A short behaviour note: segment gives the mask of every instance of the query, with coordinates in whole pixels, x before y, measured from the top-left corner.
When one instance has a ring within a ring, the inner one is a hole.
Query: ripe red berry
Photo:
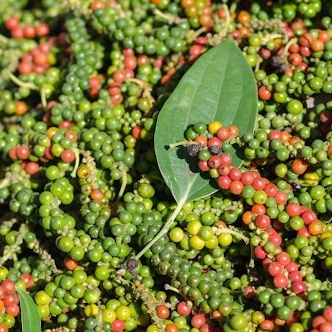
[[[312,327],[315,328],[319,328],[319,327],[321,324],[326,322],[325,316],[324,318],[322,315],[319,315],[315,317],[312,320]]]
[[[232,159],[230,155],[227,153],[224,153],[220,154],[220,157],[223,164],[229,164],[229,166],[232,162]]]
[[[229,189],[230,185],[231,185],[232,181],[228,176],[219,176],[217,180],[217,183],[220,188],[225,189]]]
[[[15,284],[12,280],[8,279],[5,279],[1,284],[1,286],[4,290],[6,294],[11,294],[15,292]]]
[[[39,164],[35,162],[28,162],[26,165],[25,169],[28,174],[33,175],[37,174],[39,172],[40,168]]]
[[[288,198],[286,193],[282,191],[278,191],[276,195],[274,197],[276,201],[276,203],[281,205],[285,204],[287,202]]]
[[[290,263],[289,263],[285,266],[287,271],[290,272],[294,271],[298,271],[298,267],[296,263],[291,261]]]
[[[302,275],[300,271],[293,271],[289,273],[289,279],[293,282],[297,281],[301,281],[303,279]]]
[[[137,125],[132,129],[132,134],[135,139],[140,139],[141,135],[142,127],[141,127]]]
[[[220,139],[216,137],[211,137],[213,138],[208,139],[207,144],[208,147],[215,146],[221,147],[222,145],[222,143]]]
[[[323,316],[327,321],[332,322],[332,307],[330,306],[329,306],[325,308],[323,314]]]
[[[262,261],[262,263],[263,267],[267,270],[272,262],[271,258],[267,257],[265,257]]]
[[[234,168],[231,168],[229,175],[230,179],[234,181],[240,180],[242,176],[242,173],[240,169],[236,167],[232,167]]]
[[[18,26],[18,27],[15,28],[11,30],[11,36],[16,39],[23,39],[24,37],[24,33],[23,28],[22,28]]]
[[[271,276],[275,276],[279,274],[283,271],[283,267],[279,262],[275,261],[271,263],[268,268],[268,271]]]
[[[5,309],[6,314],[10,315],[14,317],[16,317],[20,312],[20,308],[18,304],[14,304],[10,306],[7,306]]]
[[[184,316],[188,316],[191,312],[192,309],[191,306],[190,306],[186,303],[188,302],[182,301],[178,303],[176,308],[179,315]]]
[[[252,184],[252,185],[256,191],[260,190],[264,190],[266,184],[270,182],[266,179],[261,177],[256,177],[258,178],[255,178]]]
[[[115,319],[112,323],[111,325],[112,327],[112,331],[117,332],[122,332],[125,328],[125,322],[119,319]]]
[[[271,99],[272,95],[272,94],[267,88],[267,87],[263,85],[264,86],[261,86],[258,90],[258,95],[260,99],[266,101]]]
[[[36,26],[36,33],[38,37],[43,37],[49,35],[50,31],[49,26],[45,23],[41,23]]]
[[[262,248],[264,247],[258,246],[254,248],[254,253],[256,257],[260,259],[264,259],[267,255],[266,251]]]
[[[6,20],[5,25],[8,30],[12,30],[18,27],[19,27],[20,22],[18,18],[14,17],[10,17]]]
[[[17,154],[17,147],[14,147],[10,149],[8,153],[10,158],[13,160],[17,160],[18,159]]]
[[[332,323],[330,322],[325,322],[319,325],[319,331],[322,332],[332,332]]]
[[[204,314],[198,314],[194,315],[191,319],[191,324],[193,327],[198,329],[202,327],[206,322],[206,318]]]
[[[26,287],[27,288],[31,287],[33,285],[34,281],[34,280],[31,274],[29,273],[23,273],[20,275],[20,279],[25,283]]]
[[[277,246],[280,246],[282,242],[282,237],[277,233],[276,233],[269,235],[269,236],[268,240]]]
[[[240,195],[243,189],[243,185],[241,181],[237,180],[233,181],[232,181],[230,185],[229,189],[231,193],[236,195]]]
[[[255,173],[257,172],[249,171],[245,171],[247,172],[243,172],[241,176],[241,182],[245,185],[252,185],[253,182],[255,178],[254,172]]]
[[[28,146],[27,145],[23,145],[16,148],[16,154],[17,158],[24,160],[28,158],[30,150]]]
[[[288,278],[283,274],[281,273],[277,275],[273,278],[273,283],[275,287],[280,288],[285,288],[288,284]]]
[[[290,202],[292,203],[287,204],[286,209],[286,211],[290,217],[299,216],[301,214],[302,210],[302,208],[300,204],[294,202]]]
[[[301,217],[303,220],[305,224],[306,225],[310,224],[312,221],[317,220],[317,216],[315,212],[311,210],[308,210],[301,213]]]
[[[222,163],[218,169],[218,174],[221,175],[229,175],[229,174],[231,170],[231,165],[229,164]]]
[[[213,169],[218,169],[221,165],[222,164],[221,159],[219,156],[215,155],[214,155],[210,157],[208,161],[208,166]]]
[[[224,141],[230,138],[231,133],[230,132],[228,128],[226,127],[221,127],[217,132],[217,136],[220,141]]]
[[[27,24],[23,29],[23,33],[25,38],[29,38],[31,39],[35,38],[36,34],[36,30],[34,26],[31,24]]]
[[[281,132],[278,130],[273,130],[269,133],[269,137],[268,135],[270,141],[278,139],[281,140],[282,136]]]
[[[251,209],[251,213],[252,212],[255,214],[260,215],[264,215],[266,213],[266,209],[265,205],[261,204],[254,204]]]
[[[277,186],[273,183],[270,182],[265,185],[264,190],[266,193],[268,197],[273,197],[277,194],[278,190]]]
[[[201,159],[198,163],[198,166],[201,171],[206,172],[210,170],[210,168],[207,161],[203,161]]]
[[[159,318],[163,319],[167,319],[169,317],[170,313],[170,311],[168,307],[164,305],[160,305],[156,308],[156,312]]]
[[[257,217],[255,223],[258,228],[265,229],[270,226],[271,222],[270,217],[266,215],[260,215],[258,216]]]
[[[62,161],[68,163],[70,163],[74,161],[75,159],[75,154],[73,150],[71,149],[66,149],[62,151],[60,156]]]
[[[283,251],[283,252],[278,253],[276,257],[276,261],[280,263],[281,265],[286,266],[290,263],[291,259],[289,254],[288,253]]]
[[[301,229],[297,231],[297,236],[303,235],[307,237],[308,239],[311,235],[308,230],[307,227],[302,227]]]

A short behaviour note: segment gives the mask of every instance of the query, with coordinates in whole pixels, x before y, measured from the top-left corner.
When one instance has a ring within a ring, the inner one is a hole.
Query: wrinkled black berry
[[[282,58],[278,55],[273,55],[275,56],[271,56],[266,62],[265,66],[266,70],[279,72],[283,72],[289,68],[289,67],[287,64],[283,63]]]
[[[209,151],[211,154],[212,155],[218,155],[220,153],[221,149],[221,147],[217,145],[213,145],[209,147]]]
[[[133,270],[137,268],[138,267],[138,263],[137,260],[133,259],[129,259],[126,264],[127,265],[127,269],[132,271]]]
[[[192,157],[197,155],[200,150],[200,144],[192,144],[187,147],[187,154],[188,152],[189,156],[193,156]]]

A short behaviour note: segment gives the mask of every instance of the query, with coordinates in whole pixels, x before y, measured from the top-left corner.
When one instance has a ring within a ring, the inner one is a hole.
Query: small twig
[[[166,20],[169,24],[177,24],[185,20],[176,16],[166,14],[159,10],[160,9],[155,8],[153,11],[154,14],[159,17]]]
[[[18,78],[7,69],[4,69],[3,72],[3,74],[7,76],[17,85],[24,88],[28,88],[29,89],[38,91],[39,89],[36,85],[32,83],[26,82],[23,81]]]
[[[91,155],[91,152],[87,150],[88,151],[83,150],[79,150],[79,151],[83,156],[84,157],[82,161],[84,163],[89,167],[90,171],[90,172],[87,178],[88,182],[90,182],[91,183],[93,188],[98,188],[97,173],[97,169],[96,164],[94,159]]]
[[[224,9],[226,15],[225,19],[223,23],[223,27],[219,33],[212,35],[211,34],[208,36],[208,40],[211,45],[214,46],[218,44],[224,40],[230,32],[231,30],[232,24],[234,21],[232,18],[231,13],[234,13],[236,9],[237,4],[237,0],[231,5],[230,9],[226,4],[223,4],[221,8]]]
[[[202,27],[197,30],[190,30],[188,33],[188,42],[191,43],[195,41],[196,41],[196,40],[201,34],[206,32],[207,31],[206,27]]]
[[[71,177],[75,178],[76,177],[77,169],[78,169],[80,160],[79,155],[80,150],[76,148],[74,149],[73,149],[75,156],[75,163],[74,168],[71,173]]]
[[[195,145],[200,144],[200,143],[193,141],[188,140],[184,140],[184,141],[177,142],[175,143],[169,144],[169,148],[173,148],[178,146],[182,146]]]
[[[255,255],[254,254],[254,250],[253,245],[250,244],[250,259],[249,266],[250,268],[254,268],[255,267],[255,263],[254,259]]]
[[[122,179],[121,184],[121,186],[116,200],[115,203],[116,205],[119,202],[123,195],[126,187],[127,185],[128,180],[127,176],[127,172],[123,171],[122,174],[121,181]]]
[[[6,245],[3,252],[2,256],[0,260],[0,266],[1,266],[8,260],[12,259],[13,261],[17,261],[17,254],[21,249],[21,245],[28,230],[26,224],[22,223],[19,228],[17,237],[15,243],[11,245]],[[17,221],[15,220],[14,224]]]
[[[55,273],[56,273],[60,272],[55,263],[55,261],[52,257],[48,252],[48,251],[42,248],[40,244],[39,240],[35,239],[32,243],[29,244],[29,248],[33,250],[35,253],[39,255],[40,259],[44,261],[48,266],[52,268],[52,272]]]
[[[283,52],[283,58],[286,58],[288,53],[288,51],[291,46],[292,45],[297,43],[298,40],[295,36],[295,38],[290,39],[286,45],[285,46]]]
[[[215,230],[215,235],[226,234],[230,234],[238,237],[242,240],[247,244],[249,244],[249,238],[245,236],[239,232],[238,232],[227,227],[213,227]]]
[[[145,253],[148,249],[152,247],[158,240],[168,232],[171,225],[175,219],[178,214],[181,210],[185,202],[186,201],[181,201],[173,212],[168,219],[166,223],[163,227],[155,237],[155,238],[148,243],[134,258],[135,260],[139,260]]]
[[[241,0],[235,0],[235,2],[234,0],[230,6],[229,13],[235,13],[235,12],[237,8],[237,6],[240,1]]]
[[[91,8],[83,1],[77,0],[62,0],[62,7],[66,10],[70,9],[72,11],[77,15],[81,15],[86,18],[88,18],[91,16],[92,12]]]
[[[0,184],[0,189],[5,187],[9,185],[11,181],[10,179],[6,177],[6,178],[3,179]]]
[[[143,92],[143,97],[144,97],[148,98],[152,105],[155,101],[155,100],[152,94],[152,90],[151,86],[147,83],[143,81],[136,78],[130,78],[126,80],[128,81],[126,82],[131,82],[135,83],[142,88]]]
[[[165,290],[170,290],[179,294],[180,294],[180,291],[176,288],[168,284],[165,284],[164,287]]]
[[[46,93],[45,89],[42,88],[40,91],[41,99],[41,103],[44,109],[46,109],[47,105]]]
[[[285,37],[281,34],[277,34],[277,33],[275,34],[269,34],[263,37],[262,40],[262,44],[265,45],[266,45],[268,41],[280,38],[281,38]]]

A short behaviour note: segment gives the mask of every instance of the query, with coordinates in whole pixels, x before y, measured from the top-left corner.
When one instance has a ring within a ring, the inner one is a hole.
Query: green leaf
[[[187,158],[186,147],[182,146],[178,148],[169,148],[169,144],[185,140],[184,133],[188,126],[199,121],[208,123],[214,120],[221,121],[224,126],[235,125],[239,128],[240,135],[253,132],[257,114],[257,89],[253,73],[241,51],[232,40],[227,41],[212,48],[200,57],[184,75],[171,95],[166,101],[158,117],[156,126],[154,143],[157,160],[163,178],[170,189],[177,203],[189,201],[211,194],[217,190],[214,182],[202,177],[199,171],[194,158]],[[234,150],[231,154],[233,159],[233,165],[241,165],[243,160],[239,152]]]
[[[37,306],[30,295],[27,293],[19,289],[16,289],[20,299],[21,316],[22,326],[22,332],[40,332],[41,330],[41,319],[38,311]]]

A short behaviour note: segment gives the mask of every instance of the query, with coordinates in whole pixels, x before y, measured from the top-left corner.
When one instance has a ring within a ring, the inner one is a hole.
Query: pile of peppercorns
[[[217,332],[256,331],[324,332],[332,330],[332,228],[331,224],[332,200],[332,103],[329,97],[332,91],[332,7],[329,0],[274,1],[270,0],[233,1],[189,0],[44,0],[37,4],[27,0],[7,0],[0,8],[0,300],[0,331],[28,331],[22,322],[30,313],[20,302],[21,291],[32,297],[38,311],[42,332],[58,331]],[[177,206],[159,170],[154,149],[154,133],[159,112],[183,75],[203,53],[231,37],[241,50],[254,74],[258,97],[256,125],[254,131],[240,134],[236,125],[225,126],[216,120],[206,124],[199,120],[183,130],[188,160],[197,162],[197,169],[216,189],[212,195],[184,203],[168,230],[165,225]],[[237,150],[243,159],[242,165],[234,165],[231,154]]]

